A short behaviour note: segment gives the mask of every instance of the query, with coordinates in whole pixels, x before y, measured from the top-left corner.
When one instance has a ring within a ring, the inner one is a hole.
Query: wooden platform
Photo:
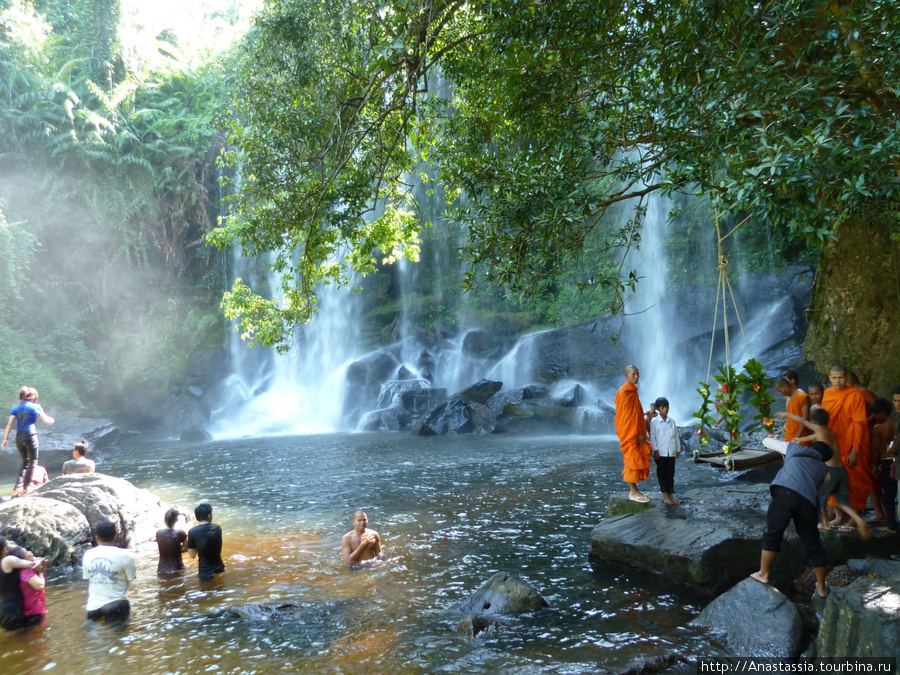
[[[708,463],[721,468],[725,468],[731,471],[739,471],[776,463],[783,461],[783,455],[779,452],[763,448],[741,448],[740,450],[726,454],[722,452],[702,454],[695,453],[691,461]]]

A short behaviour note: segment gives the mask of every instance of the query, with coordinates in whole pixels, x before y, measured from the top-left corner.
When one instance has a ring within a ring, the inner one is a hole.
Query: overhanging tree
[[[451,216],[469,228],[470,284],[485,279],[527,294],[598,231],[608,247],[629,247],[638,242],[644,199],[654,191],[705,193],[721,213],[746,213],[800,236],[825,237],[859,218],[887,214],[897,199],[900,150],[900,24],[889,0],[847,4],[833,0],[774,0],[756,5],[736,0],[661,0],[654,2],[563,0],[545,3],[416,1],[372,3],[344,0],[325,6],[313,0],[271,0],[247,43],[233,116],[232,139],[242,175],[228,220],[210,238],[221,247],[236,243],[250,253],[275,252],[273,268],[282,275],[282,301],[259,297],[240,282],[225,299],[226,310],[257,343],[285,345],[293,328],[316,310],[316,283],[352,283],[354,273],[372,270],[379,256],[415,255],[419,220],[408,177],[422,161],[430,165],[450,197]],[[611,205],[631,199],[636,215],[623,226],[610,227],[604,215]],[[618,289],[635,279],[612,265],[606,272],[583,281]]]

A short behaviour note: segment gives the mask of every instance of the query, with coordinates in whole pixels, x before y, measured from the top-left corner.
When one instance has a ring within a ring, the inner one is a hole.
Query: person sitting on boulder
[[[21,482],[22,478],[21,474],[19,475],[19,479],[13,492],[14,495],[21,495],[33,491],[50,480],[48,473],[44,467],[38,464],[34,466],[29,485],[27,487],[23,487]]]
[[[355,564],[380,557],[382,552],[382,545],[380,535],[375,531],[367,528],[368,521],[366,512],[357,509],[353,518],[354,529],[343,535],[341,541],[343,562],[350,564]]]
[[[816,577],[816,592],[822,599],[828,595],[828,587],[825,581],[827,554],[821,543],[818,527],[818,489],[824,480],[827,472],[825,462],[832,457],[832,450],[826,442],[814,441],[809,448],[793,442],[788,443],[771,438],[765,438],[762,443],[771,449],[785,453],[784,464],[770,484],[770,492],[772,499],[767,512],[767,527],[763,537],[760,570],[750,575],[753,579],[768,585],[771,566],[781,548],[784,532],[791,520],[804,547]]]
[[[187,533],[181,529],[175,529],[174,526],[180,515],[179,511],[174,508],[169,508],[164,517],[166,527],[156,531],[156,537],[159,553],[159,559],[157,571],[160,575],[178,572],[184,569],[183,554],[187,549]]]
[[[66,461],[63,465],[63,475],[82,473],[91,473],[95,471],[95,461],[85,458],[90,444],[85,440],[80,440],[74,444],[72,455],[73,459]]]

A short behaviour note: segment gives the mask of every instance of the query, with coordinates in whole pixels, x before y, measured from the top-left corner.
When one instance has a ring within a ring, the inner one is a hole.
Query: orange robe
[[[870,448],[869,429],[867,423],[866,403],[862,392],[849,386],[839,391],[832,387],[826,389],[823,396],[822,405],[828,412],[830,417],[829,426],[836,434],[839,445],[841,458],[847,469],[850,481],[850,504],[855,510],[859,511],[865,508],[868,495],[874,488],[874,477],[871,472],[869,460]],[[854,447],[857,451],[857,463],[853,466],[849,466],[848,457]]]
[[[643,408],[639,399],[637,387],[626,381],[619,389],[616,394],[614,400],[616,412],[615,419],[615,427],[624,459],[623,480],[628,483],[635,483],[648,479],[652,446],[647,441],[648,435]],[[645,440],[644,445],[638,445],[638,438],[642,434]]]
[[[787,400],[786,409],[787,412],[798,416],[803,417],[802,411],[804,402],[809,398],[805,392],[798,390],[794,394],[788,402]],[[787,417],[784,429],[785,437],[785,441],[790,442],[796,437],[806,435],[806,429],[801,427],[799,423]],[[803,445],[809,445],[809,443],[803,443]]]

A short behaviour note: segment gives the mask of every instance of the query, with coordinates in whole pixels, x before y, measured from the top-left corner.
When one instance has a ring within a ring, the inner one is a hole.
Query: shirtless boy
[[[886,516],[885,531],[891,534],[898,534],[898,527],[896,501],[897,493],[897,480],[889,478],[891,467],[897,456],[897,446],[895,440],[897,433],[897,426],[891,416],[892,407],[891,402],[886,399],[878,398],[872,404],[872,417],[874,422],[870,455],[871,467],[876,480],[880,483],[883,508]]]
[[[819,502],[822,519],[820,529],[831,531],[834,526],[839,527],[842,521],[830,522],[827,516],[826,507],[828,498],[834,494],[837,503],[835,508],[848,515],[857,526],[862,539],[867,541],[871,538],[867,524],[849,504],[849,481],[847,472],[841,460],[836,434],[828,426],[829,416],[825,408],[815,408],[810,413],[810,420],[805,420],[791,413],[779,412],[776,416],[792,418],[802,426],[812,431],[811,435],[795,439],[795,442],[819,441],[827,444],[832,449],[832,457],[826,461],[827,474],[819,492]]]
[[[368,521],[367,514],[361,510],[357,510],[354,514],[353,521],[354,529],[344,535],[341,540],[343,562],[350,564],[354,564],[379,557],[382,552],[382,545],[380,535],[375,531],[367,528]]]

